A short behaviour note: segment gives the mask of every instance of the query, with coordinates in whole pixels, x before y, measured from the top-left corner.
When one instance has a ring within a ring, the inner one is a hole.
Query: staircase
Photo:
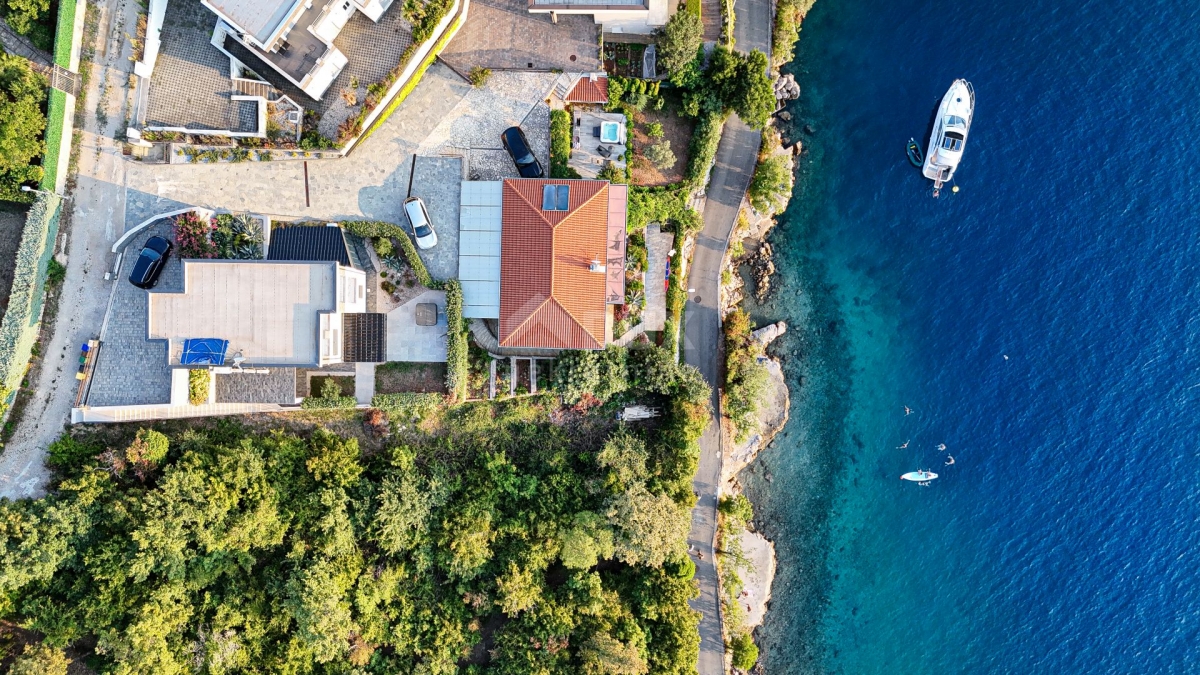
[[[255,96],[260,97],[268,101],[272,101],[279,98],[273,86],[266,82],[251,80],[240,78],[233,79],[234,89],[237,94],[248,96]]]

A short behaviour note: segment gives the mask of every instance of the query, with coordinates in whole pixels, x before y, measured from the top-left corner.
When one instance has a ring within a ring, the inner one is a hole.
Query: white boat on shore
[[[964,79],[956,79],[941,101],[930,138],[922,170],[924,176],[934,181],[934,196],[937,196],[943,184],[951,180],[962,157],[973,116],[975,97],[972,85]]]
[[[900,479],[920,483],[931,481],[939,477],[937,474],[929,471],[920,470],[902,474]]]

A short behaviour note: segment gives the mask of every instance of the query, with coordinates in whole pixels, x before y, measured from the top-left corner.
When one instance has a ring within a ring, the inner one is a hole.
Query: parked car
[[[166,264],[174,245],[161,236],[154,236],[146,241],[130,274],[129,280],[134,286],[145,289],[152,289],[157,283],[160,275]]]
[[[510,127],[503,132],[501,138],[503,145],[512,158],[518,169],[520,176],[524,178],[543,178],[545,174],[541,165],[535,156],[525,135],[519,127]]]
[[[431,219],[422,200],[417,197],[410,197],[403,202],[403,209],[412,228],[417,246],[421,249],[429,249],[434,247],[438,241],[436,234],[432,227]]]

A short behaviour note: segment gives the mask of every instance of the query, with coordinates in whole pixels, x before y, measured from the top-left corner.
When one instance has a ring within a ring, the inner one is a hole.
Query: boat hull
[[[927,482],[935,479],[939,476],[934,472],[917,471],[909,472],[901,475],[900,479],[915,482]]]
[[[930,137],[921,171],[925,177],[935,181],[935,188],[940,188],[945,183],[951,181],[962,157],[973,116],[974,102],[974,93],[970,83],[963,78],[954,81],[941,101]],[[943,147],[943,142],[948,132],[953,137],[961,137],[957,149],[951,150]],[[950,117],[960,119],[964,124],[953,126],[947,126],[947,121]]]

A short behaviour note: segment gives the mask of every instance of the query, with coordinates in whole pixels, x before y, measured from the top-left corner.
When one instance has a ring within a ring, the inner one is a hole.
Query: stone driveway
[[[580,71],[601,70],[598,41],[601,27],[588,15],[560,15],[556,24],[548,14],[529,14],[527,0],[473,0],[466,22],[441,54],[441,58],[464,74],[477,66],[493,69],[526,69]]]
[[[102,344],[87,402],[91,406],[161,404],[170,403],[171,370],[168,366],[167,341],[148,339],[148,292],[129,283],[128,277],[146,240],[155,235],[172,238],[171,220],[167,219],[153,224],[138,234],[128,243],[115,284],[105,328],[101,335]],[[155,292],[183,292],[183,271],[177,255],[172,255],[163,271]]]
[[[420,197],[425,204],[438,238],[438,244],[431,249],[418,251],[431,276],[438,280],[449,280],[458,276],[458,243],[460,198],[463,159],[458,157],[440,157],[416,156],[410,196]],[[409,227],[408,221],[401,221],[402,226],[408,231]]]
[[[447,337],[448,326],[445,314],[445,292],[432,290],[424,293],[388,313],[387,318],[387,361],[420,362],[447,362]],[[417,326],[415,319],[416,304],[434,302],[438,308],[438,317],[436,326]]]

